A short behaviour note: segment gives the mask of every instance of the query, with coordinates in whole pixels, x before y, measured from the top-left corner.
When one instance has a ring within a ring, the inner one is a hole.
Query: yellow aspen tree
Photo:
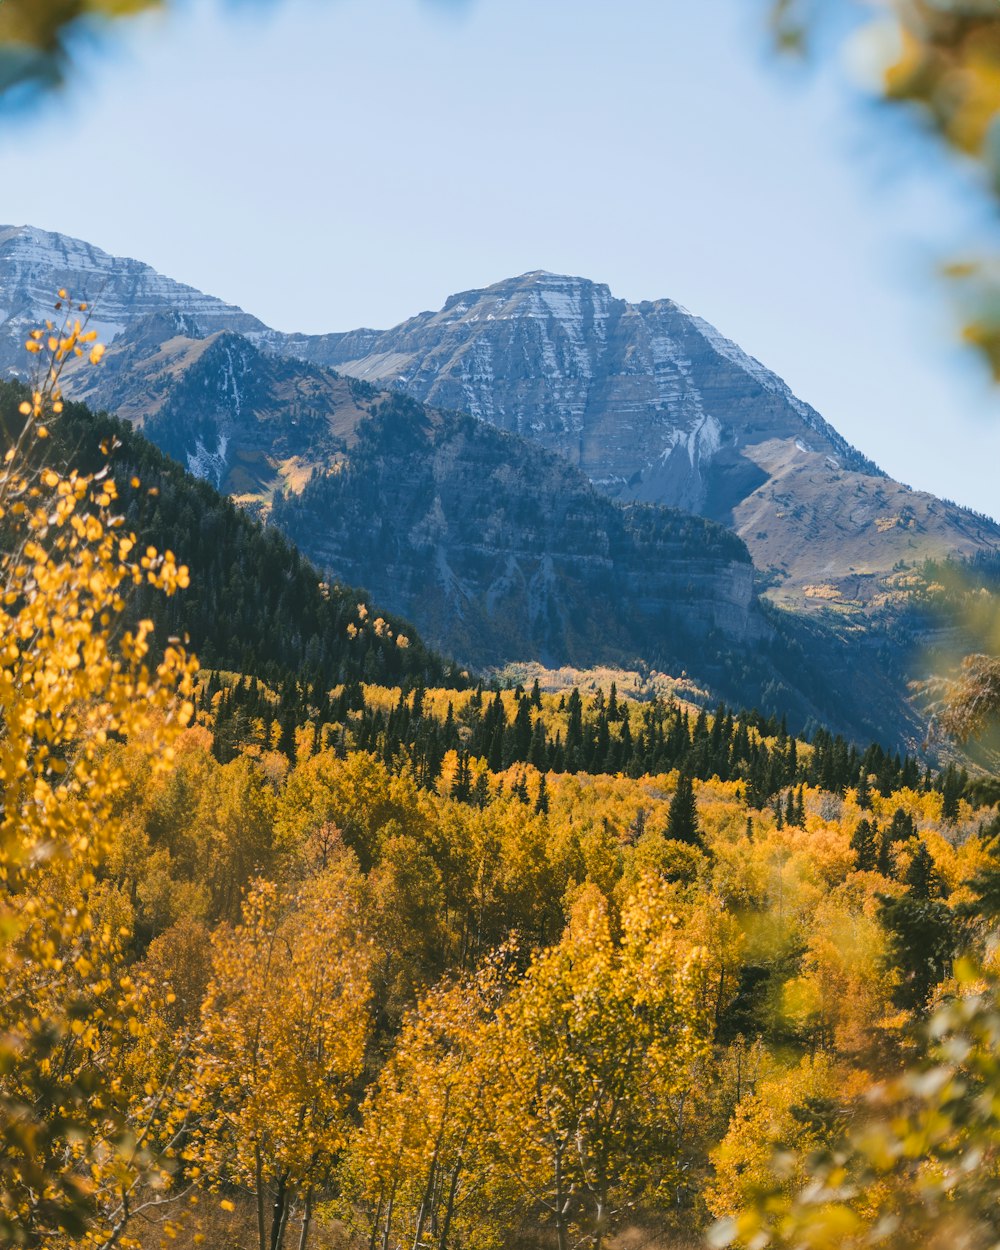
[[[256,1197],[259,1250],[280,1250],[296,1203],[300,1213],[299,1250],[306,1246],[316,1199],[324,1190],[347,1137],[349,1112],[363,1066],[370,1025],[370,947],[363,937],[362,879],[353,855],[345,851],[294,894],[285,895],[274,883],[259,882],[246,897],[241,925],[219,928],[213,938],[213,973],[202,1010],[202,1030],[195,1047],[194,1110],[201,1120],[188,1160],[208,1173],[215,1183],[242,1188]]]
[[[60,291],[61,322],[33,332],[26,345],[39,362],[37,381],[22,405],[0,472],[0,1061],[0,1244],[52,1247],[71,1235],[95,1246],[114,1244],[129,1218],[129,1200],[149,1164],[143,1108],[156,1107],[156,1090],[133,1101],[116,1076],[120,1055],[141,1026],[141,997],[125,968],[122,945],[129,937],[127,912],[102,902],[99,873],[107,850],[119,837],[118,799],[128,787],[111,740],[131,742],[156,764],[169,759],[175,735],[191,718],[192,662],[175,646],[153,661],[151,621],[127,625],[129,589],[145,583],[170,593],[188,579],[171,554],[141,549],[113,512],[117,492],[107,470],[93,476],[58,471],[44,462],[48,426],[62,410],[58,381],[64,364],[86,354],[97,364],[103,351]]]
[[[780,1186],[782,1194],[791,1194],[808,1179],[808,1160],[814,1152],[837,1144],[848,1126],[851,1114],[869,1082],[866,1072],[850,1070],[825,1054],[804,1058],[796,1066],[761,1081],[756,1091],[747,1095],[737,1107],[724,1140],[711,1152],[714,1175],[705,1192],[710,1211],[723,1218],[743,1209],[774,1182],[776,1153],[783,1152]]]
[[[369,1246],[381,1250],[410,1250],[424,1246],[444,1250],[466,1242],[470,1206],[477,1245],[490,1239],[479,1213],[476,1159],[478,1146],[490,1126],[484,1119],[483,1087],[489,1073],[483,1063],[481,1043],[484,1025],[494,1012],[500,983],[495,966],[489,965],[475,977],[431,989],[407,1017],[395,1049],[362,1106],[362,1121],[340,1170],[348,1220],[362,1222]]]
[[[494,1070],[485,1090],[492,1129],[485,1142],[491,1156],[485,1186],[510,1195],[518,1208],[553,1227],[560,1250],[581,1239],[597,1250],[645,1189],[652,1160],[646,1147],[657,1132],[648,1115],[650,1089],[684,1084],[707,1049],[708,1021],[699,1004],[698,969],[704,953],[687,943],[663,901],[661,885],[649,878],[623,908],[621,945],[613,940],[606,899],[592,886],[578,896],[564,938],[536,959],[500,1014],[492,1037]]]

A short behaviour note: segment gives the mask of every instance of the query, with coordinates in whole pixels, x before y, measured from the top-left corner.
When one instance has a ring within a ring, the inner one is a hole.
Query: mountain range
[[[53,290],[63,286],[95,300],[95,329],[111,341],[154,312],[181,313],[199,337],[232,330],[268,353],[290,356],[405,393],[436,407],[463,411],[545,446],[581,468],[599,490],[617,500],[662,503],[716,520],[740,534],[779,602],[863,605],[881,593],[881,579],[897,565],[997,548],[1000,529],[987,518],[896,482],[841,437],[814,409],[793,395],[782,380],[703,320],[668,299],[632,304],[613,297],[603,283],[537,272],[452,296],[439,312],[423,312],[392,329],[311,335],[279,333],[241,309],[166,278],[138,261],[115,258],[86,243],[30,227],[0,227],[0,371],[21,368],[23,335],[48,310]]]
[[[335,576],[364,585],[387,607],[413,618],[427,640],[476,667],[532,657],[550,663],[656,663],[690,669],[731,698],[783,699],[799,717],[830,717],[831,702],[802,658],[809,651],[847,673],[843,620],[867,623],[901,565],[997,551],[1000,531],[993,521],[889,479],[773,374],[706,323],[669,300],[630,305],[593,281],[538,272],[451,297],[440,312],[424,312],[391,330],[307,335],[276,332],[242,310],[76,240],[26,227],[0,229],[0,370],[21,374],[25,333],[47,315],[55,289],[94,301],[94,326],[111,345],[101,369],[70,373],[69,393],[128,419],[170,455],[260,516],[269,517]],[[881,638],[855,631],[856,679],[879,685],[883,711],[866,715],[862,732],[904,736],[914,728],[897,681]],[[803,612],[838,627],[802,642]],[[773,613],[757,592],[796,612]]]

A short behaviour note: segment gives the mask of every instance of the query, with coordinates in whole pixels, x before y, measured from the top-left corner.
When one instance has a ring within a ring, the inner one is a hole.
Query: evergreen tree
[[[578,689],[574,687],[567,702],[568,721],[565,748],[568,753],[579,750],[583,741],[582,716],[582,700]]]
[[[490,804],[492,796],[490,792],[488,774],[484,771],[478,775],[475,785],[472,790],[471,796],[471,800],[472,805],[481,810],[486,808]]]
[[[533,725],[530,747],[528,753],[528,761],[544,773],[548,766],[548,744],[542,718],[538,717]]]
[[[691,777],[682,771],[678,779],[677,789],[669,807],[666,832],[666,838],[699,847],[704,846],[699,826],[697,808]]]
[[[860,871],[870,871],[880,868],[880,855],[877,837],[877,828],[866,818],[862,818],[857,826],[851,839],[850,846],[855,854],[855,868]]]
[[[464,752],[459,755],[457,769],[451,790],[451,796],[460,802],[467,802],[470,797],[470,769],[468,753]]]
[[[916,835],[916,827],[912,817],[901,808],[897,808],[893,815],[889,831],[889,838],[892,843],[904,842]]]
[[[883,898],[881,918],[889,936],[890,951],[893,961],[903,975],[894,997],[898,1005],[907,1009],[922,1011],[926,1009],[931,991],[948,972],[957,947],[958,928],[955,916],[944,902],[934,897],[924,897],[919,892],[928,888],[928,883],[919,879],[927,874],[922,865],[915,875],[915,882],[901,899]]]
[[[904,880],[908,888],[907,892],[910,897],[922,900],[928,900],[938,897],[940,893],[940,880],[935,868],[933,859],[924,841],[921,840],[908,868]]]
[[[953,764],[949,764],[944,776],[942,786],[942,795],[943,799],[942,812],[944,819],[953,823],[957,818],[959,813],[959,801],[964,788],[964,784],[961,775]]]
[[[890,878],[895,877],[895,860],[892,841],[889,830],[887,829],[882,831],[879,841],[879,850],[876,868],[883,876]],[[873,826],[873,827],[877,834],[877,826]]]

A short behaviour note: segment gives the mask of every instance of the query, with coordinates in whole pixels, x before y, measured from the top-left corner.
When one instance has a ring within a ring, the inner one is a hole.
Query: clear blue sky
[[[107,49],[87,51],[71,90],[30,116],[0,116],[0,221],[33,224],[81,236],[239,304],[281,329],[315,331],[387,325],[441,303],[448,294],[535,268],[588,275],[630,300],[670,296],[700,314],[780,374],[840,430],[896,477],[999,515],[1000,406],[977,365],[952,346],[955,325],[946,290],[933,276],[934,263],[987,233],[985,210],[954,170],[896,120],[867,103],[836,57],[813,73],[796,73],[767,56],[763,0],[288,0],[273,4],[192,0],[169,17],[138,20]]]

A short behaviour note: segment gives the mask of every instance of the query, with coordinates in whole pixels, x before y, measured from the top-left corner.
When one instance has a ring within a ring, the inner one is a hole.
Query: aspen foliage
[[[213,937],[212,974],[202,1008],[202,1027],[194,1049],[193,1105],[185,1110],[199,1122],[188,1156],[215,1184],[246,1189],[256,1200],[260,1248],[281,1244],[293,1204],[298,1203],[304,1228],[308,1229],[315,1193],[326,1185],[348,1134],[348,1112],[356,1098],[371,1024],[369,970],[372,953],[363,938],[361,879],[354,857],[347,850],[290,896],[272,882],[258,882],[247,895],[240,925],[220,928]]]
[[[144,584],[170,594],[188,578],[171,553],[141,548],[115,515],[116,490],[106,472],[88,476],[47,466],[39,452],[62,408],[58,379],[66,363],[86,354],[95,365],[104,351],[79,318],[87,313],[60,293],[60,321],[33,332],[25,345],[39,363],[34,386],[0,473],[0,727],[0,1123],[0,1242],[16,1245],[53,1245],[72,1235],[98,1245],[115,1238],[131,1193],[151,1161],[142,1129],[157,1092],[131,1091],[122,1084],[118,1065],[141,1027],[142,995],[124,960],[132,923],[130,907],[101,877],[102,864],[120,829],[117,802],[129,784],[111,742],[128,742],[157,768],[168,765],[178,733],[190,719],[193,664],[175,644],[154,655],[151,622],[128,623],[129,591]]]
[[[363,1104],[361,1124],[346,1153],[341,1174],[343,1189],[342,1211],[349,1223],[358,1225],[366,1241],[395,1249],[416,1244],[443,1248],[464,1243],[472,1233],[481,1241],[502,1240],[502,1231],[484,1198],[484,1152],[490,1131],[483,1091],[492,1074],[483,1042],[504,990],[503,961],[490,961],[477,975],[441,984],[428,991],[404,1021],[397,1045]]]
[[[697,979],[704,951],[686,942],[677,917],[661,905],[663,885],[650,878],[622,909],[620,942],[613,936],[607,900],[593,886],[584,889],[574,903],[562,941],[538,955],[498,1016],[485,1045],[493,1050],[494,1077],[483,1090],[491,1129],[486,1145],[490,1163],[483,1187],[509,1199],[515,1211],[531,1212],[553,1228],[560,1250],[580,1240],[597,1247],[644,1195],[670,1183],[670,1157],[657,1148],[663,1127],[657,1104],[682,1094],[708,1044],[708,1016],[698,1008]]]

